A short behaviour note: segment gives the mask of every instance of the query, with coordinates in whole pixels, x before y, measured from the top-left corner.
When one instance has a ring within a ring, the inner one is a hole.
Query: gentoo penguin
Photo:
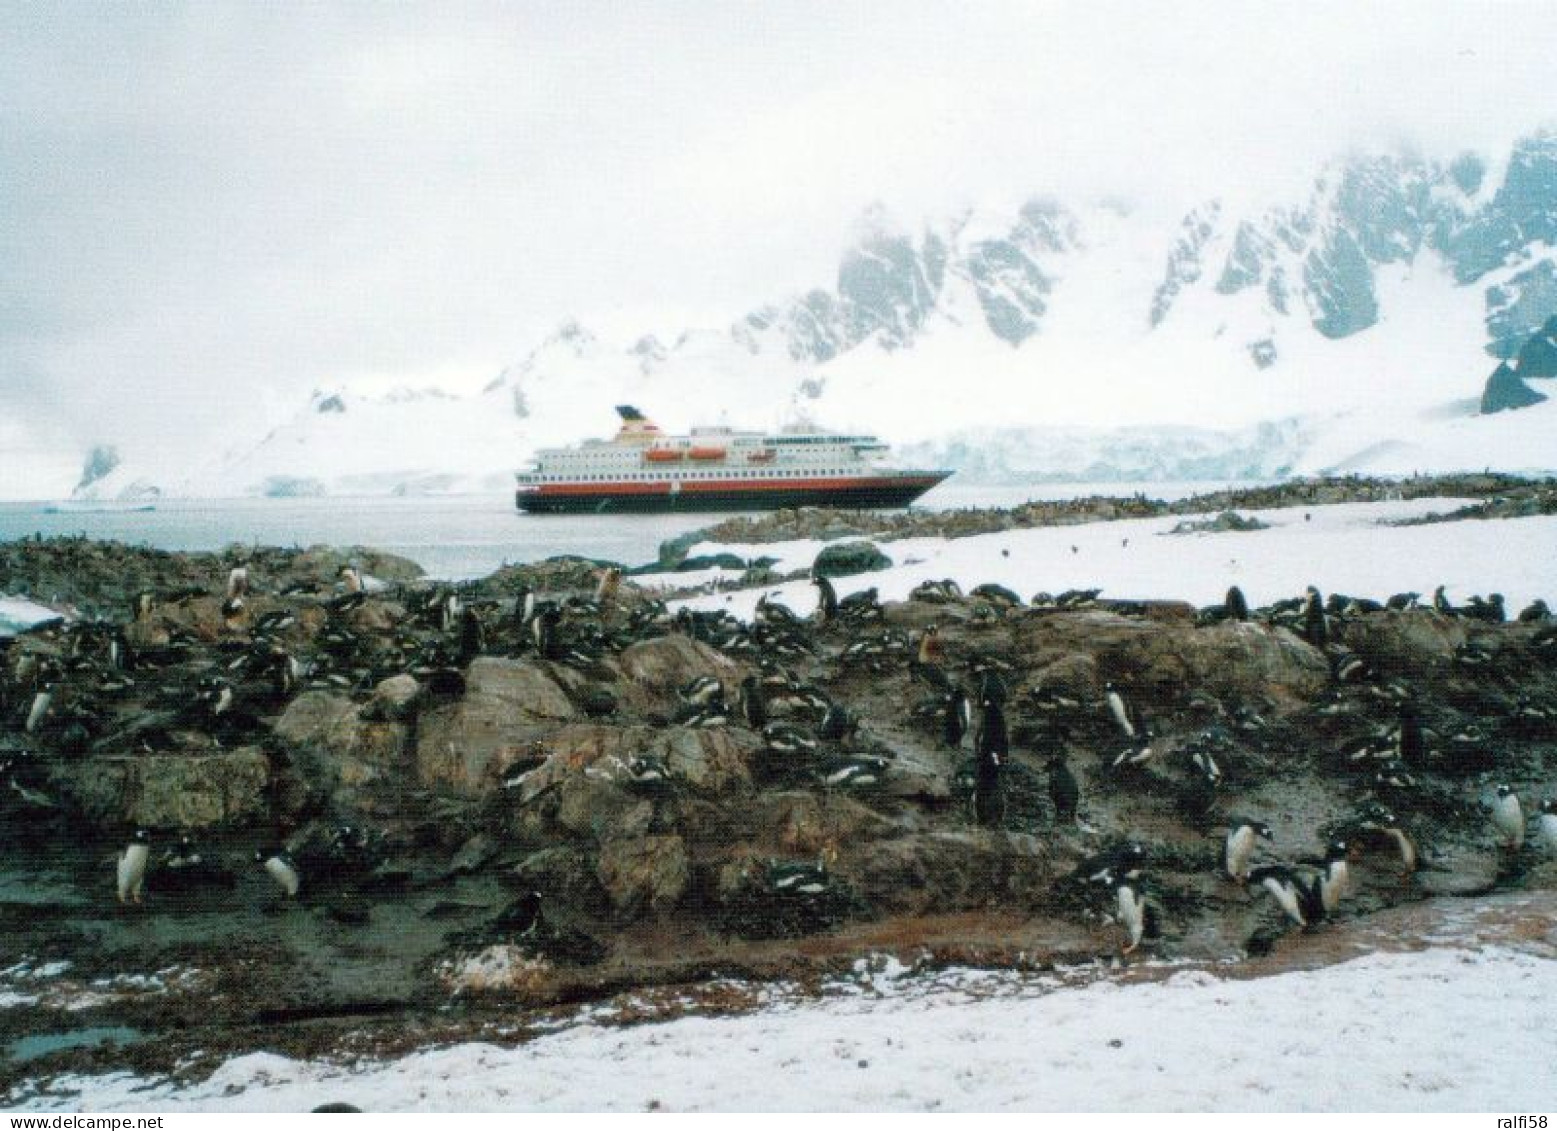
[[[363,583],[360,574],[356,568],[350,564],[343,564],[338,571],[338,577],[346,594],[359,594],[363,592]]]
[[[1303,611],[1304,623],[1304,638],[1314,647],[1323,650],[1328,643],[1328,631],[1323,600],[1318,589],[1312,585],[1307,587]]]
[[[1138,948],[1144,933],[1146,918],[1146,905],[1144,895],[1136,881],[1121,878],[1115,881],[1116,908],[1119,920],[1128,933],[1129,942],[1122,950],[1123,955],[1129,955]]]
[[[1518,795],[1507,784],[1499,784],[1492,808],[1492,822],[1503,838],[1503,846],[1510,851],[1517,851],[1523,846],[1525,835],[1525,818]]]
[[[1379,805],[1370,805],[1365,810],[1355,827],[1361,831],[1374,833],[1389,841],[1394,847],[1400,858],[1403,875],[1409,877],[1417,869],[1418,855],[1415,843],[1390,810]]]
[[[740,691],[740,707],[743,718],[751,729],[759,731],[769,722],[766,700],[759,677],[748,674],[742,681]]]
[[[1131,722],[1126,704],[1121,694],[1111,681],[1105,684],[1105,701],[1115,724],[1125,736],[1132,739],[1136,737],[1137,733],[1135,725]]]
[[[812,584],[818,589],[818,602],[816,610],[818,622],[825,625],[837,619],[839,610],[839,603],[835,588],[827,577],[815,574],[812,578]]]
[[[284,847],[280,847],[270,852],[256,852],[255,857],[288,898],[295,898],[300,890],[301,882],[300,873],[294,860]]]
[[[1548,854],[1557,855],[1557,799],[1548,798],[1542,801],[1539,811],[1537,837],[1541,846]]]
[[[1399,733],[1397,745],[1398,755],[1401,760],[1409,769],[1422,769],[1426,760],[1426,749],[1420,717],[1415,705],[1409,701],[1401,704]]]
[[[555,659],[559,648],[558,629],[562,615],[555,605],[548,605],[537,613],[531,623],[532,634],[537,652],[542,659]]]
[[[142,903],[146,872],[150,849],[150,834],[144,829],[137,829],[130,843],[118,853],[116,869],[118,901],[122,904],[127,902]]]
[[[1323,866],[1317,881],[1321,905],[1326,915],[1333,914],[1340,901],[1347,893],[1350,882],[1348,861],[1349,845],[1345,841],[1335,840],[1328,846]]]
[[[1004,800],[1001,782],[1003,766],[1009,754],[1009,740],[1006,720],[1000,702],[986,696],[982,701],[982,715],[979,730],[975,740],[975,758],[976,762],[974,804],[976,821],[984,827],[996,827],[1004,822]]]
[[[1249,607],[1244,595],[1239,587],[1235,585],[1228,589],[1224,602],[1224,607],[1227,618],[1232,620],[1245,621],[1249,619]]]
[[[1254,869],[1249,875],[1249,883],[1262,888],[1272,896],[1287,916],[1300,926],[1305,927],[1322,917],[1322,905],[1319,901],[1317,885],[1306,884],[1302,876],[1290,868],[1282,865],[1273,865]]]
[[[1054,808],[1056,823],[1073,823],[1077,818],[1080,795],[1079,784],[1068,766],[1064,752],[1057,752],[1050,756],[1048,764],[1048,785],[1049,795]]]
[[[959,749],[971,725],[971,707],[967,694],[959,687],[953,689],[946,699],[943,721],[943,738],[950,749]]]
[[[239,565],[230,570],[227,580],[225,597],[228,601],[241,600],[248,592],[248,573],[246,567]]]
[[[484,626],[474,607],[466,606],[461,613],[458,661],[461,666],[468,665],[485,651],[486,643]]]
[[[28,734],[37,734],[52,707],[54,692],[54,684],[46,683],[34,693],[23,731]]]
[[[1259,821],[1240,818],[1230,819],[1224,845],[1224,870],[1229,877],[1241,885],[1249,880],[1249,864],[1256,847],[1256,838],[1273,841],[1273,833],[1269,826]]]

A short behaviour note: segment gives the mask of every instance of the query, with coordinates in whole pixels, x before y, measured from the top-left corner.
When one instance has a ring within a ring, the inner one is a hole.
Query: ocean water
[[[164,500],[150,510],[78,507],[41,503],[0,503],[0,542],[34,536],[80,535],[175,551],[216,550],[233,543],[290,546],[322,544],[371,546],[411,558],[435,578],[462,579],[482,576],[504,565],[570,554],[636,565],[655,560],[662,541],[722,520],[721,514],[527,516],[516,511],[510,494],[414,497],[338,497],[291,499]],[[1168,500],[1228,486],[1221,482],[988,485],[950,483],[928,492],[915,509],[945,510],[979,506],[1009,506],[1040,498],[1067,498],[1093,494],[1126,496],[1139,492]]]

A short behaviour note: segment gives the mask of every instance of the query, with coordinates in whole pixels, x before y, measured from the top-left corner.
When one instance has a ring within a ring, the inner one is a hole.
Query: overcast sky
[[[0,4],[0,405],[47,398],[86,430],[141,429],[154,417],[202,428],[217,410],[347,379],[472,380],[493,375],[567,315],[609,328],[672,329],[694,320],[716,324],[793,288],[829,282],[857,215],[875,199],[908,222],[975,204],[999,208],[1034,193],[1115,194],[1175,203],[1233,189],[1257,199],[1297,191],[1324,157],[1353,146],[1496,150],[1557,114],[1551,79],[1557,8],[1553,3],[1215,4],[804,2],[409,4],[37,4]]]

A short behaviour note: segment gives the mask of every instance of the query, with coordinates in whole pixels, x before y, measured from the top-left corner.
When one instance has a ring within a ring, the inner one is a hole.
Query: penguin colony
[[[1340,915],[1361,883],[1376,903],[1408,898],[1444,842],[1463,843],[1474,825],[1509,883],[1557,844],[1549,745],[1557,738],[1557,621],[1538,603],[1510,624],[1500,596],[1456,604],[1404,593],[1383,601],[1307,592],[1257,609],[1238,591],[1181,623],[1182,631],[1250,631],[1301,642],[1330,672],[1324,693],[1303,701],[1153,680],[1115,651],[1061,672],[1021,649],[1070,617],[1146,624],[1162,610],[1080,589],[1024,599],[1004,586],[925,581],[903,603],[884,606],[874,588],[840,594],[831,578],[814,577],[815,607],[803,613],[764,596],[749,624],[721,612],[671,611],[606,567],[557,590],[538,591],[515,573],[504,587],[385,583],[346,563],[328,584],[280,585],[261,563],[238,559],[214,586],[136,592],[116,616],[51,624],[4,644],[0,677],[0,797],[9,811],[64,818],[70,803],[54,789],[54,767],[88,757],[260,746],[282,772],[287,755],[270,730],[297,695],[318,690],[349,698],[363,719],[415,724],[421,712],[464,695],[470,664],[486,656],[517,657],[555,674],[585,718],[613,719],[627,709],[613,690],[612,665],[626,648],[671,635],[691,638],[733,661],[738,675],[689,677],[644,717],[663,726],[743,733],[758,786],[848,797],[883,812],[912,811],[986,830],[985,836],[1038,835],[1056,859],[1078,861],[1053,886],[1053,906],[1084,921],[1115,923],[1126,954],[1173,935],[1175,914],[1216,905],[1308,930]],[[175,829],[112,828],[116,902],[153,914],[161,895],[260,889],[286,907],[343,885],[390,893],[411,883],[404,832],[354,823],[352,814],[323,812],[300,824],[274,820],[260,849],[235,852],[216,831],[201,845]],[[869,912],[850,880],[863,858],[836,842],[819,854],[773,855],[740,874],[752,895],[751,912],[803,933]],[[646,752],[601,760],[589,772],[652,802],[651,822],[667,821],[688,786],[665,758]],[[528,892],[494,923],[555,956],[598,957],[608,946],[543,913],[557,893]],[[1371,642],[1374,629],[1396,617],[1428,618],[1448,649],[1434,678],[1423,679]],[[1312,828],[1292,818],[1282,758],[1308,758],[1347,802]],[[499,789],[520,799],[546,760],[544,750],[507,768]],[[949,766],[950,795],[903,787],[927,764]],[[869,718],[861,703],[894,702],[896,717]],[[216,608],[207,622],[184,614],[204,602]]]

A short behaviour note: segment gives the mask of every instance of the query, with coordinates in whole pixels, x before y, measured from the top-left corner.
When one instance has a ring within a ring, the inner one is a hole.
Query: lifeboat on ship
[[[703,461],[722,460],[726,454],[725,447],[703,446],[693,446],[687,453],[690,459]]]
[[[680,461],[683,457],[683,453],[680,449],[668,448],[651,448],[644,453],[645,461],[659,463]]]

